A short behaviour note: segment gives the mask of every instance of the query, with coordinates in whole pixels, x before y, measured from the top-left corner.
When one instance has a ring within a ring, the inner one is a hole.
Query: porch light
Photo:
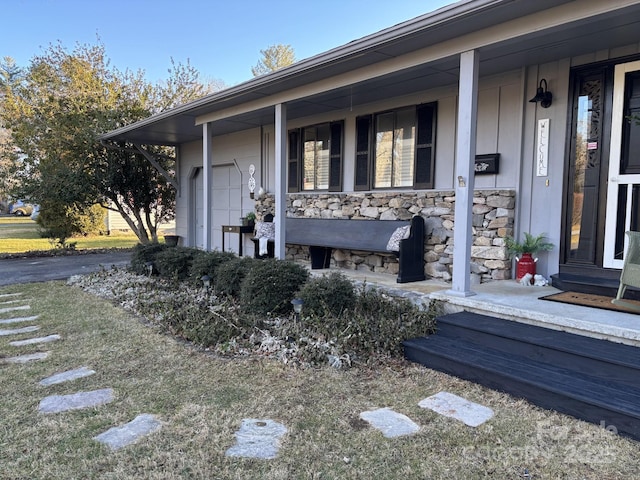
[[[211,284],[211,278],[209,275],[205,275],[201,277],[202,283],[203,281],[204,288],[208,290],[210,288]]]
[[[547,82],[545,78],[541,79],[535,96],[528,102],[535,103],[540,102],[540,106],[543,108],[547,108],[551,106],[552,102],[552,93],[547,90]]]
[[[301,298],[296,298],[290,301],[293,307],[295,315],[295,320],[298,321],[299,319],[300,314],[302,310],[304,302]]]

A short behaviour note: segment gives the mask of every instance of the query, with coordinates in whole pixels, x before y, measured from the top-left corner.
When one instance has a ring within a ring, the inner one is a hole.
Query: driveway
[[[40,282],[66,279],[73,275],[89,273],[113,266],[127,266],[130,262],[132,252],[124,251],[117,251],[106,253],[83,254],[64,256],[0,259],[0,286],[23,283]]]

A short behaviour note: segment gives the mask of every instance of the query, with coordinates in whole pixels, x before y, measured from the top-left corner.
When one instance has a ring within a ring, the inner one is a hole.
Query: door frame
[[[618,209],[618,200],[620,187],[624,185],[628,186],[624,218],[624,231],[631,229],[631,216],[633,195],[631,185],[640,185],[640,174],[620,174],[620,169],[622,149],[625,102],[626,74],[630,72],[640,71],[640,60],[617,64],[614,71],[614,82],[609,161],[604,240],[604,250],[603,267],[621,269],[623,265],[623,258],[616,258],[616,233],[618,229],[619,214]],[[627,248],[627,239],[624,238],[624,253]]]

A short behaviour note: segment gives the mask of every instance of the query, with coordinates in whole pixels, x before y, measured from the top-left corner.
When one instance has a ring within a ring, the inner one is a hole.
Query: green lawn
[[[378,479],[607,479],[636,478],[640,467],[637,443],[613,434],[600,427],[533,406],[519,399],[401,360],[372,368],[355,368],[340,372],[328,367],[301,369],[256,356],[222,359],[164,334],[116,305],[59,282],[1,287],[0,295],[20,291],[19,302],[4,305],[31,305],[28,315],[38,315],[39,336],[59,334],[63,339],[50,344],[15,347],[8,342],[37,335],[32,333],[0,337],[0,358],[49,350],[48,359],[21,365],[0,364],[2,383],[0,407],[0,478],[7,479],[306,479],[343,480]],[[244,418],[272,419],[288,427],[276,459],[258,460],[225,457],[225,453],[235,442],[235,433]],[[444,389],[494,409],[495,417],[475,429],[418,406],[419,401]],[[130,421],[141,413],[156,414],[163,428],[131,445],[114,452],[91,438],[111,428]],[[62,395],[113,387],[115,401],[99,407],[54,414],[37,413],[39,402],[47,395]],[[386,407],[407,415],[421,427],[415,435],[389,439],[360,419],[361,412]],[[85,366],[97,374],[47,388],[37,383],[52,374]],[[0,318],[19,316],[0,312]]]
[[[0,253],[21,253],[33,251],[48,251],[55,248],[50,239],[41,237],[37,223],[28,217],[1,216],[0,221]],[[76,243],[76,249],[131,248],[139,242],[134,234],[119,234],[117,235],[101,235],[73,238],[68,241]]]

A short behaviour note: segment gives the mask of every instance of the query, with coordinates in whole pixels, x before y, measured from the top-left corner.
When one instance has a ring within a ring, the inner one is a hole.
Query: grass
[[[609,433],[603,428],[535,407],[522,400],[403,361],[373,368],[338,371],[329,368],[295,369],[276,362],[255,357],[221,359],[165,335],[111,303],[59,282],[3,287],[0,293],[22,292],[23,303],[31,304],[29,315],[39,314],[40,335],[61,334],[62,341],[38,347],[10,347],[9,340],[27,338],[33,334],[0,338],[0,357],[51,350],[48,360],[22,365],[0,365],[2,392],[0,399],[0,447],[3,479],[179,479],[478,479],[482,478],[603,479],[633,478],[640,468],[636,442]],[[244,418],[270,418],[288,426],[276,460],[256,460],[226,457],[224,452],[234,444],[234,434]],[[418,401],[444,389],[494,409],[495,417],[475,429],[418,407]],[[111,427],[130,421],[140,413],[156,413],[164,424],[161,430],[115,453],[91,438]],[[57,414],[37,414],[39,401],[45,396],[109,387],[115,389],[115,400],[106,406]],[[405,414],[422,427],[416,435],[389,440],[358,418],[361,412],[386,406]],[[87,365],[97,374],[64,384],[41,388],[37,382],[50,374]]]
[[[28,217],[2,216],[0,220],[0,253],[22,253],[36,251],[48,251],[56,249],[50,239],[40,237],[38,224]],[[76,242],[76,249],[80,250],[112,248],[131,248],[139,242],[134,234],[115,234],[113,235],[97,235],[70,239],[69,242]]]

